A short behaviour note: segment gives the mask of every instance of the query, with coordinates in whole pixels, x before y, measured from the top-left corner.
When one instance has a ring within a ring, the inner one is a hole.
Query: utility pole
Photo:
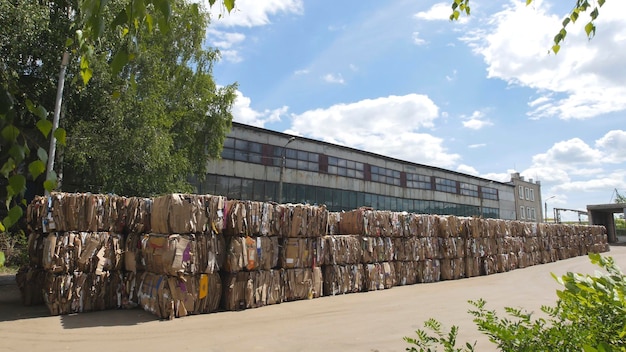
[[[279,177],[278,198],[278,203],[283,203],[283,182],[284,174],[286,163],[286,148],[289,143],[293,142],[296,138],[297,137],[291,137],[284,145],[282,148],[281,153],[281,164]]]

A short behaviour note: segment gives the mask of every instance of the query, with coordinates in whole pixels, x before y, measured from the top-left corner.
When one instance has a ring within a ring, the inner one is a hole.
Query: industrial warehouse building
[[[208,161],[206,179],[201,182],[193,182],[198,193],[222,195],[235,199],[292,203],[325,204],[330,211],[349,210],[364,206],[380,210],[403,211],[418,213],[440,214],[543,222],[540,181],[526,180],[517,173],[511,175],[511,182],[504,183],[430,166],[404,161],[351,148],[311,139],[282,133],[238,123],[234,123],[225,143],[221,159]]]

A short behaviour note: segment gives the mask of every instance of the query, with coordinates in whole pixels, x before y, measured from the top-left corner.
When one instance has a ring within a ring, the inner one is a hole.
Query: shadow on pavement
[[[133,309],[125,310],[121,309],[119,310],[113,310],[64,315],[55,318],[60,319],[62,327],[66,329],[73,329],[103,326],[128,326],[158,320],[155,316],[141,309]],[[0,275],[0,322],[39,318],[53,318],[50,313],[46,305],[24,306],[22,303],[19,290],[15,281],[15,275]]]

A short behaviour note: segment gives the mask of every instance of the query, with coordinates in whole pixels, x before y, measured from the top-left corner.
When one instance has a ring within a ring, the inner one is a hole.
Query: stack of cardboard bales
[[[223,310],[237,310],[317,297],[392,288],[396,286],[492,274],[587,254],[609,251],[605,227],[537,223],[451,216],[402,213],[362,208],[346,212],[328,212],[325,207],[229,200],[222,196],[174,194],[153,198],[129,198],[106,195],[54,193],[48,197],[38,197],[26,208],[29,233],[29,265],[18,272],[17,279],[24,304],[46,303],[52,315],[138,306],[164,319]]]
[[[317,206],[298,204],[282,204],[276,206],[278,215],[281,250],[279,258],[280,265],[283,269],[284,281],[284,301],[292,301],[319,297],[323,295],[323,285],[321,265],[324,250],[321,238],[326,234],[328,222],[328,212],[325,206]]]
[[[177,194],[156,197],[153,201],[150,217],[151,229],[146,233],[129,233],[126,243],[126,268],[128,272],[126,284],[130,293],[129,301],[139,304],[143,309],[163,318],[170,319],[187,315],[213,312],[219,308],[222,291],[222,285],[219,271],[224,262],[225,252],[224,238],[221,234],[224,218],[225,198],[218,196]]]
[[[283,280],[282,271],[278,268],[279,249],[279,215],[274,204],[248,201],[228,200],[227,205],[227,218],[225,230],[227,247],[225,263],[223,273],[223,294],[222,307],[227,310],[237,310],[281,303],[283,299]]]
[[[123,262],[124,237],[121,230],[127,216],[128,198],[103,195],[54,193],[47,197],[38,197],[27,208],[27,222],[30,229],[28,246],[30,266],[20,271],[16,278],[25,304],[34,304],[44,301],[53,315],[83,312],[117,308],[122,306],[124,297]]]

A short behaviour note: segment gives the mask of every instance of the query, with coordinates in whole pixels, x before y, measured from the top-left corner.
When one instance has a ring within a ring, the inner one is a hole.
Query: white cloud
[[[455,68],[452,73],[452,75],[446,75],[446,80],[450,82],[456,79],[457,75],[457,71]]]
[[[486,27],[474,31],[462,39],[470,45],[477,54],[481,55],[487,65],[488,77],[502,79],[511,84],[536,89],[540,96],[529,104],[529,116],[536,118],[556,116],[562,119],[584,119],[610,112],[626,109],[626,100],[621,98],[626,95],[626,66],[622,64],[626,59],[626,50],[620,50],[626,43],[626,18],[620,15],[626,11],[626,1],[609,1],[602,8],[597,21],[598,35],[589,42],[583,28],[587,14],[581,14],[581,20],[568,26],[568,34],[558,55],[548,54],[554,36],[560,27],[562,14],[552,15],[546,1],[535,1],[533,6],[527,6],[521,0],[510,3],[504,10],[491,16]]]
[[[459,164],[461,165],[457,166],[456,171],[470,175],[477,176],[479,176],[480,173],[473,167],[468,165],[463,164]]]
[[[468,145],[468,148],[472,149],[485,147],[487,145],[484,143],[477,143],[479,144],[474,144]]]
[[[281,116],[287,114],[288,110],[287,106],[271,110],[267,109],[263,111],[256,111],[250,106],[251,102],[250,98],[245,96],[239,91],[236,92],[236,98],[232,110],[233,120],[242,123],[259,127],[263,127],[266,123],[279,121],[281,120]]]
[[[547,166],[551,165],[562,168],[578,168],[582,165],[589,165],[601,163],[603,155],[600,150],[591,148],[589,145],[579,138],[572,138],[572,139],[555,143],[546,153],[535,155],[533,158],[533,164]]]
[[[429,21],[437,21],[444,20],[449,21],[452,10],[449,2],[443,2],[441,3],[434,4],[431,8],[426,11],[419,12],[413,16],[418,19]],[[470,18],[462,13],[457,22],[466,23]]]
[[[270,18],[271,15],[285,14],[299,14],[303,13],[303,0],[266,0],[262,1],[252,0],[237,0],[235,9],[230,13],[224,12],[221,8],[222,4],[219,0],[211,9],[212,17],[212,25],[219,27],[250,27],[266,25],[271,23]],[[206,5],[206,0],[203,1]]]
[[[340,84],[345,84],[345,80],[343,78],[341,74],[332,74],[330,73],[323,76],[323,80],[327,82],[327,83]]]
[[[419,46],[419,45],[423,45],[427,44],[427,41],[419,37],[419,32],[413,32],[412,36],[413,40],[413,43]]]
[[[246,36],[240,33],[219,31],[214,29],[208,28],[206,39],[209,44],[219,49],[221,57],[227,61],[237,63],[243,60],[239,54],[238,49],[239,45],[245,40]]]
[[[461,157],[457,154],[449,153],[444,146],[446,141],[426,133],[422,133],[421,130],[434,127],[434,122],[438,117],[438,108],[427,96],[414,94],[402,96],[392,96],[362,100],[354,103],[333,105],[325,109],[312,110],[292,116],[292,125],[288,133],[296,133],[329,142],[347,146],[409,161],[442,167],[453,167]]]
[[[605,155],[604,160],[608,162],[617,163],[626,162],[626,131],[620,130],[612,130],[599,139],[595,143],[596,147],[603,149]]]
[[[484,128],[484,127],[493,125],[493,123],[488,120],[484,118],[484,113],[480,111],[474,111],[470,117],[461,117],[465,120],[462,122],[463,126],[470,129],[477,130]]]
[[[302,69],[294,71],[294,75],[298,76],[301,75],[305,75],[309,73],[310,71],[307,69]]]

